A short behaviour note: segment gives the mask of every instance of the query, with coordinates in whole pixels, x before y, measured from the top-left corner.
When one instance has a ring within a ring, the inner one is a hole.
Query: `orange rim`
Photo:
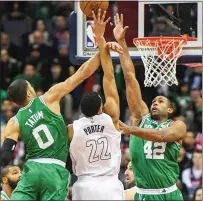
[[[164,36],[145,37],[141,38],[135,38],[134,37],[133,42],[135,45],[136,41],[140,41],[144,42],[146,41],[150,41],[150,45],[155,46],[156,46],[157,41],[159,43],[160,41],[162,45],[169,42],[170,40],[174,40],[175,44],[178,44],[182,39],[186,45],[187,41],[197,41],[197,38],[187,36],[186,34],[182,35],[178,37]],[[143,44],[144,46],[146,45],[144,44]]]

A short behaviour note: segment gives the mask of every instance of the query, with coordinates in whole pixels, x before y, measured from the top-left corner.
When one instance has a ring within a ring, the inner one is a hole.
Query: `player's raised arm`
[[[18,124],[14,118],[13,118],[9,120],[6,126],[4,134],[3,144],[1,148],[1,164],[4,166],[8,165],[8,164],[12,159],[13,153],[15,149],[16,144],[18,140],[20,133],[19,125]]]
[[[101,10],[98,11],[98,16],[96,17],[93,11],[93,15],[94,23],[92,24],[92,28],[96,38],[96,40],[98,44],[100,54],[101,62],[104,73],[103,81],[103,85],[106,102],[104,106],[104,108],[105,112],[111,116],[114,122],[114,124],[118,123],[119,118],[120,114],[119,107],[119,99],[116,85],[114,75],[114,73],[112,61],[109,51],[107,47],[107,44],[103,36],[104,34],[106,25],[110,19],[109,17],[106,21],[104,21],[106,13],[106,10],[102,16],[101,15]],[[117,45],[118,47],[118,44],[111,44],[112,46]]]
[[[136,119],[140,119],[144,116],[149,113],[149,111],[146,105],[143,101],[142,99],[140,87],[138,82],[135,77],[135,72],[134,65],[130,57],[125,39],[125,34],[128,27],[128,26],[123,27],[123,14],[119,17],[118,12],[115,17],[114,15],[115,27],[113,31],[114,35],[114,36],[117,41],[121,46],[123,49],[123,54],[120,54],[120,61],[123,71],[126,84],[126,87],[127,99],[131,114],[131,116],[138,118]]]
[[[65,81],[55,85],[48,90],[44,95],[44,100],[50,103],[51,103],[55,101],[59,101],[62,97],[73,90],[81,83],[86,79],[92,75],[100,65],[100,57],[98,52],[97,54],[84,63],[76,72],[76,73],[67,79]]]
[[[129,126],[120,121],[119,123],[120,125],[120,130],[121,130],[123,134],[131,134],[149,141],[160,142],[173,142],[182,140],[185,135],[187,129],[185,123],[181,121],[175,121],[171,123],[170,123],[169,127],[158,130],[151,128],[141,128],[133,126]]]

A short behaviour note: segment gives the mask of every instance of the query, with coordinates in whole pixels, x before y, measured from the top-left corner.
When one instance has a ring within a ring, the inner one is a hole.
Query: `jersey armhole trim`
[[[148,114],[144,116],[139,126],[140,127],[142,127],[145,121],[150,115],[150,113],[148,113]]]
[[[41,95],[39,98],[42,103],[46,106],[47,106],[43,98],[42,97]]]
[[[19,126],[19,124],[18,120],[16,116],[13,117],[13,118],[16,122],[18,124]]]

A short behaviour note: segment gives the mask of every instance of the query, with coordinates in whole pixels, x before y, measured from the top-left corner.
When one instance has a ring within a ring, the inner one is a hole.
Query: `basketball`
[[[88,17],[92,17],[92,11],[96,12],[94,13],[97,14],[99,7],[102,11],[102,12],[107,10],[109,5],[109,2],[107,1],[81,1],[80,3],[80,7],[83,13]]]

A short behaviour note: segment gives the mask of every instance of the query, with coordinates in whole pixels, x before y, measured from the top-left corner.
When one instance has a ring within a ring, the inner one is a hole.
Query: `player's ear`
[[[174,112],[173,108],[168,108],[168,114],[170,114],[170,115]]]
[[[7,184],[8,182],[8,178],[6,177],[2,177],[2,183]]]

